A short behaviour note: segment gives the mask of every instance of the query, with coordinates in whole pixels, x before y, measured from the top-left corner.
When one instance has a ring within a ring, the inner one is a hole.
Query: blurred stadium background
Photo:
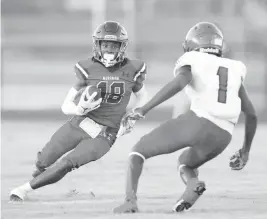
[[[203,20],[217,23],[224,31],[227,44],[225,50],[226,56],[244,61],[248,68],[248,73],[246,81],[246,85],[262,121],[266,120],[267,96],[267,0],[204,0],[200,1],[196,0],[55,0],[2,0],[2,38],[1,75],[2,119],[31,119],[31,118],[60,120],[66,117],[60,112],[60,106],[68,90],[75,79],[73,67],[76,62],[91,55],[92,45],[92,31],[104,20],[117,20],[127,28],[130,39],[128,53],[130,57],[135,57],[145,60],[148,66],[147,86],[152,95],[161,86],[172,78],[172,69],[177,58],[183,53],[181,44],[188,29],[195,23]],[[147,120],[163,120],[171,117],[173,108],[172,102],[178,100],[170,100],[153,111]],[[182,104],[182,100],[176,104]]]

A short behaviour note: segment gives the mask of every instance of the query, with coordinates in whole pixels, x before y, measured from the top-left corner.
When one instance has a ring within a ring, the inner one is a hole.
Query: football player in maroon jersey
[[[125,53],[128,42],[128,36],[124,27],[117,22],[107,21],[97,27],[93,35],[93,56],[77,62],[74,68],[78,80],[70,90],[67,95],[62,106],[62,111],[68,115],[73,115],[73,117],[61,126],[53,135],[44,147],[37,155],[36,170],[33,174],[33,179],[26,183],[12,190],[10,194],[10,200],[17,201],[23,201],[28,192],[58,181],[71,171],[91,162],[99,159],[108,152],[118,136],[121,136],[131,131],[134,123],[131,121],[121,127],[121,119],[126,113],[126,108],[130,100],[131,93],[134,93],[136,97],[134,108],[143,105],[147,99],[147,92],[144,83],[146,76],[146,64],[140,60],[127,58]],[[77,106],[74,101],[79,90],[90,85],[97,86],[101,91],[101,98],[96,101],[92,101],[96,93],[89,98],[84,98],[83,93]],[[59,162],[55,163],[60,157],[70,151],[72,151],[62,158]]]

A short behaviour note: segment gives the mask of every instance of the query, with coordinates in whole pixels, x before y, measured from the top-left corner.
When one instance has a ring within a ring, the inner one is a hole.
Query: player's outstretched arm
[[[251,148],[252,142],[256,132],[257,126],[257,117],[255,109],[250,99],[249,98],[245,88],[244,88],[243,84],[242,84],[239,91],[239,96],[241,100],[241,109],[245,116],[245,131],[244,142],[242,148],[233,155],[230,159],[230,167],[234,170],[241,170],[246,164],[249,158],[249,153]]]
[[[123,116],[118,134],[117,133],[117,137],[119,137],[129,133],[132,131],[135,125],[136,120],[133,120],[128,116],[134,111],[132,110],[136,108],[142,106],[147,102],[148,98],[148,93],[146,89],[144,84],[140,85],[138,90],[132,90],[137,92],[133,92],[136,98],[131,110],[129,111]]]
[[[255,109],[250,99],[249,98],[247,93],[242,83],[239,93],[239,96],[241,100],[241,109],[245,116],[245,135],[243,147],[242,149],[243,151],[248,153],[250,150],[252,142],[256,132],[257,126],[257,117]]]
[[[141,108],[142,114],[144,115],[149,111],[158,105],[167,100],[182,90],[186,85],[190,83],[192,79],[191,66],[187,65],[183,66],[178,69],[177,70],[177,75],[172,81],[167,84],[157,92],[155,96],[142,107]]]
[[[133,108],[135,108],[143,106],[148,100],[148,93],[144,83],[141,88],[141,89],[136,92],[133,92],[136,98],[136,99],[133,105]]]

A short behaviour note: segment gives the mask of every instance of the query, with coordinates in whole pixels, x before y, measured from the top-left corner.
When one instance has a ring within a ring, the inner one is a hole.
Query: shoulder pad
[[[88,70],[90,66],[92,63],[91,59],[85,59],[87,60],[82,60],[76,63],[74,67],[74,70],[77,77],[81,80],[85,80],[89,77],[89,73]]]
[[[192,65],[193,62],[195,58],[198,54],[202,54],[201,53],[193,51],[191,52],[187,52],[184,54],[177,60],[176,65],[177,67],[177,64],[179,68],[180,67],[187,65]]]
[[[129,61],[134,67],[137,71],[141,69],[144,64],[144,61],[137,59],[130,59]]]
[[[135,82],[136,80],[139,76],[143,76],[145,79],[147,67],[144,61],[138,60],[131,60],[131,61],[135,68],[134,79]]]
[[[176,77],[176,70],[183,66],[189,65],[192,66],[196,59],[199,54],[201,54],[201,53],[193,51],[189,52],[187,52],[184,54],[176,61],[174,70],[173,71],[174,76]]]
[[[247,73],[247,68],[245,64],[241,61],[239,61],[241,72],[242,81],[244,81]]]

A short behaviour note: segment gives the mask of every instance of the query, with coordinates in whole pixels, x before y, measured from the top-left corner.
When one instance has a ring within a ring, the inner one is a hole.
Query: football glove
[[[130,111],[130,112],[125,115],[122,121],[123,123],[123,121],[127,121],[128,119],[135,120],[139,120],[145,118],[144,114],[142,110],[142,108],[136,108]]]
[[[117,137],[119,137],[129,133],[132,131],[136,122],[137,121],[132,119],[128,116],[131,115],[133,112],[133,110],[129,111],[128,111],[123,117],[121,121],[120,128],[118,132]]]
[[[84,115],[93,110],[94,110],[101,106],[100,105],[102,101],[102,98],[97,99],[99,100],[94,100],[94,99],[97,94],[97,92],[95,92],[91,95],[89,97],[86,95],[88,92],[89,87],[87,87],[82,94],[79,103],[77,105],[77,115]]]
[[[241,148],[240,150],[239,150],[230,158],[230,162],[229,165],[232,170],[239,170],[243,169],[248,161],[249,154],[247,153],[242,152]]]
[[[120,137],[131,132],[133,129],[136,122],[136,120],[128,119],[127,120],[121,123],[120,128],[118,132],[117,137]]]

